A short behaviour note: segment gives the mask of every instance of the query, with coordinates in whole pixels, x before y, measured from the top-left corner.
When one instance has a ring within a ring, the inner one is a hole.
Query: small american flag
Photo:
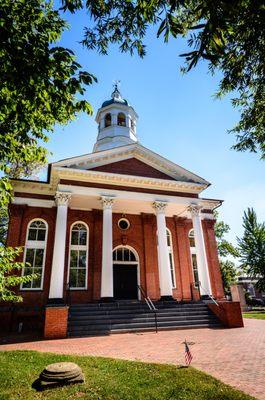
[[[190,365],[191,362],[193,357],[192,356],[191,352],[190,351],[187,343],[185,339],[184,345],[185,343],[185,361],[187,366]]]

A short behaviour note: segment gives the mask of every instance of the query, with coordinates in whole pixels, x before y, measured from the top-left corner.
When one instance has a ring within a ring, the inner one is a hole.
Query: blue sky
[[[126,54],[121,54],[114,45],[110,50],[108,56],[100,56],[96,52],[85,50],[79,42],[82,37],[84,26],[88,19],[83,11],[75,15],[63,14],[72,27],[64,34],[60,44],[74,50],[77,55],[78,62],[88,71],[96,75],[99,82],[89,87],[85,97],[93,106],[94,116],[79,115],[75,121],[64,127],[57,127],[47,147],[54,154],[49,158],[52,161],[91,152],[97,133],[97,125],[94,120],[96,111],[103,101],[110,97],[113,81],[117,79],[121,81],[121,93],[135,109],[139,116],[137,128],[140,143],[163,156],[210,181],[212,185],[201,195],[205,197],[223,199],[224,203],[220,210],[220,217],[231,226],[231,231],[228,238],[233,241],[242,234],[242,212],[248,207],[254,207],[260,220],[265,220],[265,209],[264,162],[260,161],[258,155],[249,153],[239,153],[230,149],[235,141],[233,135],[227,134],[227,130],[233,127],[239,116],[236,110],[232,108],[229,98],[214,100],[213,95],[217,89],[220,75],[211,76],[208,71],[206,63],[202,63],[187,75],[182,75],[180,70],[183,60],[177,55],[187,50],[186,40],[171,40],[167,45],[160,39],[156,39],[155,32],[150,30],[146,39],[147,55],[144,59]]]

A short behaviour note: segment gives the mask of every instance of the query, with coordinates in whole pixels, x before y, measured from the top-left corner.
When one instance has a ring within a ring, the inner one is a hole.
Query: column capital
[[[191,214],[193,216],[199,216],[200,214],[200,212],[203,207],[199,205],[195,204],[190,204],[187,209]]]
[[[152,206],[155,210],[157,214],[164,214],[165,212],[165,210],[168,204],[167,202],[158,201],[154,201]]]
[[[71,195],[73,195],[69,192],[63,192],[57,191],[55,195],[55,201],[57,206],[67,206],[71,198]]]
[[[114,199],[115,201],[114,197],[104,196],[102,196],[101,199],[100,198],[103,208],[103,210],[108,209],[112,209],[113,203],[114,205]]]

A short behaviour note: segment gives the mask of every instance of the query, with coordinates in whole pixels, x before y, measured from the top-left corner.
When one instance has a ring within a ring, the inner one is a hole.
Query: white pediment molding
[[[51,177],[50,182],[44,182],[19,179],[20,180],[12,180],[12,184],[14,192],[22,192],[36,194],[50,195],[54,195],[57,189],[58,184],[59,182],[59,178],[58,174],[52,174]]]
[[[172,162],[139,144],[133,144],[131,145],[123,146],[109,150],[87,154],[77,157],[70,158],[53,163],[51,167],[55,168],[60,167],[73,169],[86,170],[111,163],[113,163],[127,159],[136,158],[143,162],[164,173],[176,180],[182,182],[202,183],[205,187],[209,186],[209,182],[195,174]]]

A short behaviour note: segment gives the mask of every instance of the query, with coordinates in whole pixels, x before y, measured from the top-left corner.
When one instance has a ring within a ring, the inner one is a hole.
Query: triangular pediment
[[[141,145],[139,143],[88,154],[59,161],[52,164],[52,167],[69,168],[76,170],[82,170],[104,172],[107,174],[115,174],[131,176],[146,177],[154,179],[185,182],[189,182],[203,185],[205,189],[209,184],[206,180],[157,154]]]
[[[128,175],[146,177],[153,178],[170,180],[174,180],[174,178],[155,168],[134,157],[122,160],[111,163],[106,164],[92,168],[89,170],[111,173],[115,173],[124,175]]]

